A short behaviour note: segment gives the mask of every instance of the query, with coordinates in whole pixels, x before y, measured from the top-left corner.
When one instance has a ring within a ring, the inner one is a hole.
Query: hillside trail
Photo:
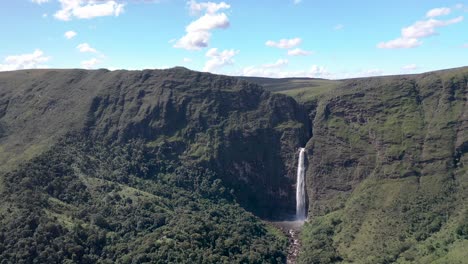
[[[289,241],[289,245],[287,257],[287,264],[295,264],[301,248],[300,238],[299,240],[301,230],[304,223],[304,221],[281,221],[277,222],[269,222],[278,228],[287,236]]]

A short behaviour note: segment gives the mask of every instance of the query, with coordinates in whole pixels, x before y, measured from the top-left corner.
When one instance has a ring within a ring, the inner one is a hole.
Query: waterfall
[[[305,148],[300,148],[299,156],[297,173],[296,194],[296,219],[299,220],[305,220],[306,218],[306,204],[305,181],[305,166],[304,162],[305,158]]]

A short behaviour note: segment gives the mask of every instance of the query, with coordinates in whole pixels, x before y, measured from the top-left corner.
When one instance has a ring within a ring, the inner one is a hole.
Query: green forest
[[[92,70],[30,70],[0,73],[0,263],[286,263],[289,259],[301,264],[342,263],[464,264],[468,258],[468,154],[468,67],[420,74],[340,80],[241,78],[197,72],[178,67],[164,70],[124,71]],[[294,220],[296,210],[296,186],[299,163],[304,170],[307,219],[295,237],[278,222]],[[300,147],[306,160],[297,161]]]
[[[161,154],[161,147],[148,147],[141,141],[136,140],[123,145],[101,145],[78,137],[68,136],[52,149],[5,175],[1,196],[2,204],[0,218],[0,263],[220,263],[284,263],[287,241],[282,233],[263,223],[256,217],[239,207],[234,198],[214,173],[201,167],[187,168]]]

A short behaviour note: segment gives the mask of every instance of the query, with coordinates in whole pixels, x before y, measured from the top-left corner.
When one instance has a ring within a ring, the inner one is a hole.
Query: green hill
[[[278,231],[264,224],[245,209],[264,218],[276,218],[294,212],[294,150],[307,141],[306,112],[292,98],[268,93],[258,86],[235,78],[194,72],[179,68],[161,71],[120,71],[46,70],[0,73],[0,106],[1,154],[0,259],[13,263],[60,263],[68,261],[79,263],[114,262],[128,263],[155,262],[166,263],[285,262],[286,240]]]
[[[468,163],[468,67],[421,74],[353,79],[327,82],[311,79],[251,79],[275,92],[289,94],[309,107],[313,136],[307,144],[309,163],[307,172],[310,220],[302,232],[303,246],[299,263],[465,263],[468,256],[464,249],[468,247],[467,233],[468,221],[467,201],[468,173],[466,167]],[[295,87],[294,82],[311,83],[310,87]],[[280,83],[284,88],[271,85]]]
[[[419,75],[370,78],[346,80],[337,88],[319,99],[313,117],[313,136],[307,145],[309,160],[307,175],[310,204],[309,212],[311,220],[303,230],[303,251],[300,259],[302,263],[352,262],[357,263],[464,263],[466,258],[468,215],[466,203],[467,196],[468,132],[468,67]]]
[[[294,215],[297,149],[305,146],[307,155],[306,177],[309,219],[301,233],[300,263],[463,263],[467,256],[468,236],[467,188],[468,114],[468,67],[415,75],[352,79],[348,80],[239,78],[194,72],[180,67],[167,70],[141,71],[30,70],[0,73],[0,259],[5,263],[280,263],[286,262],[287,239],[276,229],[260,220],[287,219]]]

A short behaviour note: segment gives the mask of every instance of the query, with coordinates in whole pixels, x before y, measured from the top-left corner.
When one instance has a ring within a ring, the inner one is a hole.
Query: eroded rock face
[[[265,91],[259,86],[236,78],[195,72],[180,67],[168,70],[122,71],[84,71],[80,70],[60,71],[27,71],[5,74],[0,79],[5,86],[14,84],[15,78],[23,80],[21,87],[8,89],[0,102],[0,114],[1,120],[0,135],[10,132],[4,139],[5,144],[30,136],[30,141],[25,141],[25,147],[32,142],[41,142],[52,137],[57,138],[71,131],[82,131],[95,140],[111,142],[126,142],[140,138],[152,146],[164,146],[178,162],[203,166],[215,171],[228,187],[233,189],[235,195],[242,206],[262,217],[271,218],[294,213],[295,156],[297,148],[305,144],[309,136],[306,111],[290,97]],[[23,108],[31,108],[32,115],[23,114]],[[26,135],[15,136],[15,131]],[[44,109],[40,115],[36,108]],[[25,148],[17,148],[20,153]]]
[[[178,142],[181,147],[176,150],[182,162],[201,164],[218,173],[228,186],[234,190],[235,195],[244,207],[262,217],[271,218],[285,215],[294,214],[295,154],[297,148],[306,142],[308,135],[306,112],[292,98],[267,92],[260,87],[234,78],[199,73],[180,69],[165,72],[147,71],[132,73],[117,73],[111,84],[106,84],[100,95],[94,98],[87,122],[91,135],[108,140],[120,140],[124,141],[134,138],[143,138],[149,142]]]
[[[305,240],[299,263],[309,263],[313,260],[365,263],[376,263],[414,261],[430,262],[443,256],[454,262],[459,260],[448,252],[459,250],[464,242],[455,234],[466,225],[466,189],[468,178],[465,167],[468,162],[467,147],[467,118],[468,70],[464,68],[450,71],[444,71],[418,75],[359,79],[344,81],[339,88],[318,100],[313,116],[313,136],[306,146],[309,159],[307,179],[310,206],[309,217],[312,222],[303,232]],[[446,245],[446,250],[443,254],[421,251],[420,248],[434,247],[439,243]],[[314,241],[325,241],[319,248]]]
[[[464,144],[466,144],[466,117],[468,113],[467,100],[467,73],[446,77],[435,73],[414,77],[396,77],[346,81],[340,89],[319,102],[313,122],[314,137],[307,144],[310,157],[308,171],[310,197],[313,213],[319,215],[337,208],[352,191],[367,177],[376,177],[380,179],[394,179],[414,177],[419,178],[429,175],[444,175],[449,178],[453,176],[451,172],[456,165],[453,160],[455,156],[458,161],[464,154]]]

